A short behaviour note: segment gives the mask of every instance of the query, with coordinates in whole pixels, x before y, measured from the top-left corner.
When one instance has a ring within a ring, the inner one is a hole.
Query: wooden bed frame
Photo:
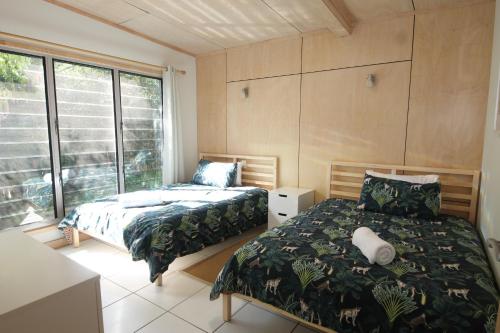
[[[450,169],[440,168],[407,166],[374,164],[347,162],[331,162],[329,179],[330,187],[329,196],[338,198],[359,199],[361,188],[366,169],[383,173],[399,175],[417,175],[434,174],[439,175],[442,188],[442,200],[441,213],[459,216],[467,219],[474,225],[476,221],[480,178],[480,171],[476,170]]]
[[[242,162],[242,184],[245,186],[252,186],[264,188],[270,190],[277,188],[278,180],[277,174],[278,166],[278,158],[271,156],[234,155],[214,153],[200,153],[199,158],[216,162]],[[108,242],[95,235],[73,228],[72,229],[72,243],[74,247],[79,247],[80,243],[80,234],[96,239],[121,250],[127,251],[127,249]],[[162,275],[159,275],[155,282],[157,286],[163,286]]]
[[[264,156],[238,155],[211,153],[200,153],[198,158],[218,162],[230,162],[234,163],[241,162],[243,163],[242,170],[242,184],[246,186],[254,186],[264,188],[270,190],[277,188],[278,184],[278,157]]]
[[[474,225],[476,221],[479,189],[480,171],[476,170],[450,169],[440,168],[362,163],[350,162],[341,162],[331,161],[328,177],[329,189],[329,198],[336,198],[359,199],[361,189],[366,169],[383,173],[403,175],[412,175],[435,174],[439,175],[442,187],[442,203],[441,212],[466,218]],[[222,294],[223,302],[223,318],[225,322],[231,320],[231,299],[232,295],[256,304],[280,315],[299,322],[318,331],[328,333],[337,333],[333,330],[304,320],[281,309],[245,295],[237,293]],[[500,332],[500,307],[497,322],[497,332]]]

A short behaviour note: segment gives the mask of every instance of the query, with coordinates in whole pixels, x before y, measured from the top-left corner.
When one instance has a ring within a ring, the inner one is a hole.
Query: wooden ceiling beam
[[[343,0],[321,0],[327,8],[334,17],[336,21],[338,21],[339,25],[334,27],[328,27],[329,30],[336,34],[340,36],[346,36],[352,33],[352,29],[353,30],[356,23],[356,19],[346,6]]]

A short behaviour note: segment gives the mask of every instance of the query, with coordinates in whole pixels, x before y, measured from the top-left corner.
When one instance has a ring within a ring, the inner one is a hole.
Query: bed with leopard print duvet
[[[262,234],[254,240],[247,243],[235,252],[222,269],[213,287],[210,297],[214,300],[222,294],[239,294],[247,296],[277,308],[303,320],[337,332],[494,332],[498,308],[498,291],[477,231],[466,219],[442,214],[432,220],[395,216],[356,209],[357,202],[343,199],[327,199],[279,226]],[[361,251],[351,243],[352,232],[360,226],[369,227],[394,246],[397,254],[393,262],[387,266],[371,265]]]

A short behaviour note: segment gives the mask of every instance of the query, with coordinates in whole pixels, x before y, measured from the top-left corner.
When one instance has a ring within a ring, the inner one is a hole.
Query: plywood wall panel
[[[331,160],[402,164],[404,160],[404,146],[407,116],[410,73],[410,62],[397,63],[303,74],[299,172],[299,183],[301,187],[316,189],[316,201],[324,200],[328,191],[328,168]],[[366,76],[373,73],[376,77],[376,86],[369,88],[366,84]]]
[[[279,156],[279,167],[278,172],[279,186],[297,186],[298,180],[298,155],[299,133],[300,87],[300,74],[280,77],[247,81],[228,83],[227,107],[228,115],[228,153]],[[244,87],[249,87],[249,97],[245,98],[241,92]]]
[[[307,72],[357,66],[399,61],[411,59],[413,24],[413,16],[404,16],[386,20],[367,23],[361,23],[356,26],[351,35],[340,38],[327,31],[305,35],[303,41],[303,72]]]
[[[413,0],[414,4],[416,10],[429,10],[447,7],[449,8],[451,7],[464,6],[487,2],[490,1],[494,2],[494,0]]]
[[[197,58],[197,102],[198,152],[207,152],[226,153],[226,53],[218,53]]]
[[[417,14],[416,18],[414,50],[406,159],[407,165],[419,165],[440,167],[481,168],[481,162],[489,78],[494,8],[494,2],[485,4],[423,14]]]
[[[302,40],[300,36],[286,38],[262,42],[229,49],[227,51],[227,77],[228,81],[235,81],[276,76],[301,73],[301,46]]]
[[[354,16],[354,17],[360,21],[377,17],[386,17],[390,15],[396,15],[408,12],[413,10],[412,0],[368,0],[370,1],[362,0],[344,0],[346,6]]]

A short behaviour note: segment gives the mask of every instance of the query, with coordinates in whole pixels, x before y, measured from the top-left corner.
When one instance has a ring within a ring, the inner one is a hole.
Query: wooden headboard
[[[330,183],[329,197],[359,199],[364,176],[366,170],[373,170],[378,172],[403,175],[411,175],[436,174],[440,176],[442,196],[442,200],[441,213],[449,214],[466,218],[474,225],[476,221],[480,175],[480,171],[475,170],[450,169],[427,167],[421,167],[377,164],[346,162],[331,162],[329,179]]]
[[[261,187],[269,190],[278,188],[277,179],[278,157],[269,156],[234,155],[213,153],[200,153],[199,158],[216,162],[243,162],[242,173],[242,185]]]

